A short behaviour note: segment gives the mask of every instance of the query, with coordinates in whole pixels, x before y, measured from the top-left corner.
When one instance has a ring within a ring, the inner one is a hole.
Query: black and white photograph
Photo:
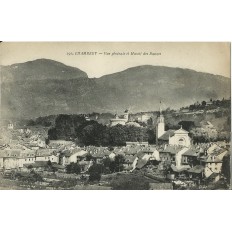
[[[0,151],[0,189],[17,190],[219,190],[230,190],[230,142],[231,118],[230,42],[215,42],[1,42],[0,47],[1,54],[0,63],[1,92]]]

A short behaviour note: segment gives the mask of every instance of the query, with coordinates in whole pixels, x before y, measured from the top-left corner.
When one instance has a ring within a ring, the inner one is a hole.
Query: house
[[[57,163],[59,162],[58,154],[57,156],[54,149],[38,149],[36,153],[36,161],[47,161],[51,160],[49,161]]]
[[[181,178],[186,178],[187,174],[187,172],[191,167],[188,165],[186,165],[176,166],[172,164],[170,168],[171,175],[172,174],[173,174],[178,177],[180,178],[183,177]]]
[[[81,172],[83,173],[87,172],[91,165],[92,166],[93,165],[93,161],[92,160],[90,161],[82,160],[77,163],[79,164],[81,168]]]
[[[135,160],[137,161],[139,159],[136,157],[127,155],[123,158],[125,158],[124,161],[123,165],[124,169],[128,170],[132,170],[133,166],[132,166]]]
[[[199,159],[198,161],[199,153],[196,149],[192,148],[189,149],[182,154],[181,163],[183,165],[187,165],[187,164],[191,166],[192,167],[199,164]]]
[[[205,167],[204,172],[205,177],[207,178],[213,174],[213,173],[217,173],[217,174],[221,173],[222,163],[223,157],[229,153],[229,151],[223,148],[219,148],[221,149],[216,149],[210,152],[210,154],[202,159],[202,163],[204,166]]]
[[[150,115],[146,114],[142,114],[141,117],[138,118],[138,121],[141,122],[146,122],[152,117]]]
[[[200,180],[203,176],[204,170],[204,166],[200,165],[197,165],[193,167],[188,170],[189,175],[190,179],[195,178],[199,178]]]
[[[59,160],[58,164],[65,166],[69,164],[70,164],[69,159],[69,158],[72,154],[70,150],[65,150],[61,151],[59,156]]]
[[[109,154],[109,158],[112,160],[114,160],[114,159],[116,155],[114,152],[112,152]]]
[[[92,155],[92,156],[96,163],[102,163],[102,160],[105,158],[109,157],[109,156],[111,152],[106,148],[99,148],[99,149],[95,151]]]
[[[167,161],[177,166],[181,166],[182,154],[186,152],[188,149],[189,148],[184,148],[180,146],[176,146],[168,145],[169,146],[165,146],[165,148],[159,151],[160,161],[163,162],[167,162]]]
[[[14,128],[14,126],[12,122],[9,122],[7,127],[9,131],[10,130],[13,130]]]
[[[149,156],[149,160],[153,160],[160,161],[159,151],[155,148],[157,147],[147,146],[149,147],[145,147],[142,151],[148,158]]]
[[[71,155],[69,157],[69,163],[73,163],[72,162],[74,163],[78,162],[78,161],[83,159],[84,158],[85,158],[88,153],[88,152],[79,148],[73,150]]]
[[[3,169],[15,169],[22,168],[24,164],[31,164],[35,162],[35,152],[32,150],[11,149],[7,148],[8,149],[0,150],[0,168]]]

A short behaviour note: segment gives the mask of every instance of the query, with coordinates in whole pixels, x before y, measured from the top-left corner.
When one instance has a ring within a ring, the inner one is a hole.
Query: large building
[[[182,125],[181,128],[178,130],[171,130],[165,131],[165,126],[164,117],[160,108],[160,114],[157,121],[156,128],[156,144],[168,143],[170,145],[174,145],[186,147],[190,147],[191,143],[191,139],[188,134],[189,132],[183,129],[182,130]]]
[[[123,115],[123,117],[120,117],[116,114],[114,119],[111,119],[110,122],[110,126],[114,126],[120,124],[120,125],[124,125],[128,122],[129,118],[129,111],[127,110],[126,109]]]

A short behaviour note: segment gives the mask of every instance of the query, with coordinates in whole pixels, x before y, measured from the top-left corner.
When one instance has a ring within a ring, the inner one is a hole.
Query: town
[[[179,110],[162,109],[162,104],[156,113],[148,113],[132,114],[127,108],[121,116],[117,114],[103,124],[99,122],[99,117],[88,115],[76,116],[75,122],[71,120],[70,116],[61,115],[56,118],[55,124],[46,127],[27,124],[23,126],[7,119],[7,124],[1,124],[0,143],[0,189],[107,189],[184,189],[228,189],[230,181],[230,121],[227,129],[226,124],[222,130],[222,125],[216,126],[209,120],[204,120],[200,122],[183,120],[177,120],[175,125],[165,124],[175,117],[185,116],[195,118],[199,117],[211,118],[216,122],[212,115],[227,116],[230,111],[230,100],[211,100],[198,102],[188,107],[184,107]],[[68,123],[77,125],[73,128],[69,127]]]

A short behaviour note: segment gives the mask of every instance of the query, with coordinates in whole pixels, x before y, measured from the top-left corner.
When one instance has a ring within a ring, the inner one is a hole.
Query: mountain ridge
[[[38,117],[51,114],[58,114],[62,113],[67,114],[99,112],[100,113],[111,113],[120,112],[128,108],[135,112],[148,111],[156,110],[159,106],[160,99],[165,103],[166,107],[177,108],[186,105],[191,104],[196,101],[200,101],[212,98],[216,99],[230,96],[230,78],[212,74],[200,72],[194,70],[161,66],[143,65],[132,67],[115,73],[104,75],[99,78],[89,78],[86,72],[74,67],[69,66],[57,61],[46,59],[37,59],[37,60],[14,64],[7,66],[1,66],[1,75],[2,105],[1,109],[2,117],[10,117],[14,116],[22,118]]]

